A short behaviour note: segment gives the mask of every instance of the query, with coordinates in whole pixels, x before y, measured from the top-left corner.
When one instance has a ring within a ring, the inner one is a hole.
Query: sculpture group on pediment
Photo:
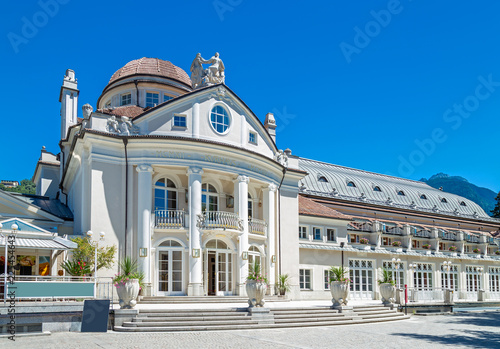
[[[125,116],[121,116],[120,121],[117,120],[115,115],[111,115],[107,121],[106,130],[110,133],[126,136],[132,135],[139,134],[139,129],[133,125],[129,118]]]
[[[220,58],[218,51],[215,55],[208,60],[203,59],[203,58],[199,52],[193,61],[190,69],[191,75],[192,87],[195,89],[201,87],[213,85],[223,83],[225,82],[225,76],[224,72],[225,68],[223,62]],[[207,69],[204,69],[203,64],[211,64]]]

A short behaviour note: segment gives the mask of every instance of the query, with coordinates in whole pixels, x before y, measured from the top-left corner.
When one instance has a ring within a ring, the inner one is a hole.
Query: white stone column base
[[[187,295],[190,296],[204,296],[204,292],[203,285],[202,283],[190,283],[188,286]]]
[[[244,284],[238,284],[237,287],[237,292],[238,296],[247,297],[246,288],[246,284],[242,283]]]

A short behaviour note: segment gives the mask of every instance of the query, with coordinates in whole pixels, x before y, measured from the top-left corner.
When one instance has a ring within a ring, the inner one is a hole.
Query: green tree
[[[500,218],[500,191],[495,198],[496,202],[494,209],[491,211],[492,215],[492,217],[496,218]]]
[[[94,271],[95,250],[96,242],[92,242],[89,238],[83,237],[76,237],[71,240],[77,243],[78,247],[72,250],[72,260],[75,262],[84,262],[89,267],[92,272]],[[108,269],[112,267],[115,257],[118,248],[114,245],[112,246],[98,247],[97,252],[97,269]]]
[[[31,181],[27,179],[23,179],[20,184],[19,186],[13,188],[7,187],[4,186],[6,185],[0,184],[0,189],[5,191],[12,192],[16,192],[26,194],[35,194],[36,192],[36,185]]]

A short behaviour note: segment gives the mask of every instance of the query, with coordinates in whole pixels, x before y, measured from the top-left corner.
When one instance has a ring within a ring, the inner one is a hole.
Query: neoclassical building
[[[225,84],[225,66],[217,53],[207,61],[198,54],[191,65],[191,76],[170,62],[154,58],[143,58],[129,62],[113,74],[94,107],[88,104],[82,105],[82,118],[78,117],[78,88],[75,73],[68,68],[60,91],[61,113],[60,154],[43,152],[34,174],[39,195],[57,199],[71,210],[73,217],[72,234],[81,235],[90,230],[107,234],[104,243],[118,245],[119,257],[130,256],[137,259],[146,276],[147,293],[154,296],[175,295],[245,295],[244,285],[250,264],[259,262],[272,285],[279,274],[290,274],[292,284],[290,297],[295,299],[328,298],[328,267],[344,264],[351,271],[353,298],[378,298],[376,281],[382,267],[393,270],[400,285],[407,284],[421,291],[420,298],[443,287],[455,287],[458,297],[473,297],[484,288],[491,297],[500,296],[500,261],[497,255],[500,221],[491,218],[476,204],[464,198],[431,188],[424,183],[362,171],[302,158],[276,148],[276,122],[272,113],[260,118]]]

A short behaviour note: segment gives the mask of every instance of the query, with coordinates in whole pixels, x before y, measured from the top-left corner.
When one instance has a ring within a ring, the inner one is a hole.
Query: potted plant
[[[140,289],[142,289],[142,283],[145,275],[141,272],[138,272],[137,267],[137,261],[133,260],[129,257],[126,257],[119,262],[119,265],[121,272],[115,275],[113,282],[116,288],[119,299],[119,304],[122,309],[133,309],[137,303],[137,299]]]
[[[278,276],[278,280],[276,284],[277,293],[282,296],[283,296],[288,292],[290,291],[290,278],[288,274],[281,274]]]
[[[397,247],[401,247],[402,244],[401,241],[394,241],[392,244],[392,246]]]
[[[481,253],[481,250],[478,248],[476,248],[472,250],[474,251],[472,252],[477,253]]]
[[[347,305],[348,301],[349,289],[349,284],[351,280],[347,276],[346,278],[347,270],[343,267],[338,267],[332,266],[329,271],[330,277],[330,290],[332,297],[332,302],[334,307],[345,305]]]
[[[382,278],[378,280],[378,283],[380,288],[380,292],[382,299],[383,304],[385,305],[389,305],[394,302],[395,285],[395,281],[392,278],[392,273],[388,270],[384,268],[382,268]]]
[[[261,273],[261,267],[259,263],[255,262],[256,263],[251,264],[249,274],[247,278],[246,287],[246,291],[249,298],[248,303],[250,307],[260,307],[264,306],[265,302],[264,298],[268,285],[268,281],[266,277]]]
[[[77,261],[65,260],[61,265],[61,266],[66,272],[72,276],[84,276],[92,274],[92,269],[91,271],[90,266],[83,261]]]
[[[500,255],[500,250],[498,250],[494,253],[497,255]]]
[[[457,246],[451,245],[453,246],[450,246],[448,250],[452,252],[458,251],[457,250]]]
[[[430,249],[431,245],[430,247],[430,244],[425,244],[421,246],[424,248],[422,249]]]
[[[368,244],[369,242],[370,241],[366,238],[362,238],[359,240],[360,244]]]

